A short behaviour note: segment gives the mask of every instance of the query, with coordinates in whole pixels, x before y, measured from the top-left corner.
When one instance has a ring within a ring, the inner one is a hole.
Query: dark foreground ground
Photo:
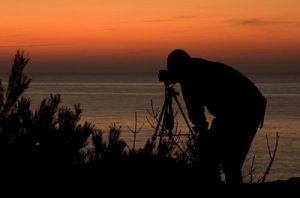
[[[165,167],[157,167],[157,169],[139,169],[135,168],[123,169],[119,169],[119,167],[108,166],[98,171],[87,170],[80,173],[76,170],[67,170],[67,169],[51,171],[51,169],[46,170],[32,169],[24,169],[20,172],[16,171],[5,171],[1,174],[0,197],[2,193],[5,197],[21,196],[58,197],[66,196],[87,197],[115,197],[119,196],[126,197],[130,196],[143,197],[160,197],[164,196],[171,197],[209,197],[231,195],[239,195],[239,197],[267,196],[296,197],[300,197],[300,177],[277,181],[262,183],[245,184],[238,188],[233,189],[225,185],[211,187],[207,186],[196,177],[193,172],[188,172],[175,169],[168,169]]]
[[[26,182],[22,179],[14,182],[11,181],[1,186],[1,197],[12,197],[17,196],[36,197],[34,196],[43,197],[115,197],[175,197],[212,197],[233,195],[231,197],[260,197],[264,196],[273,197],[300,197],[300,178],[293,178],[283,181],[278,181],[263,183],[243,184],[245,185],[237,189],[231,189],[225,186],[210,188],[195,181],[180,181],[176,180],[163,182],[162,178],[153,179],[153,181],[131,180],[132,178],[123,179],[119,178],[111,178],[104,181],[81,180],[69,180],[57,178],[46,181],[41,180],[37,181],[30,181],[36,178],[29,178]],[[102,180],[103,178],[98,179]]]

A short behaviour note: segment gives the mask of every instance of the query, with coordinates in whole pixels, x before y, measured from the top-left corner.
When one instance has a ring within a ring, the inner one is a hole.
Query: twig
[[[261,177],[261,182],[264,183],[266,179],[267,176],[270,172],[271,167],[275,159],[275,157],[277,150],[279,138],[278,132],[276,132],[276,139],[275,148],[273,152],[273,155],[271,152],[269,143],[267,133],[266,136],[268,149],[269,153],[270,161],[268,166],[262,178]]]
[[[135,112],[135,119],[134,130],[132,130],[128,125],[127,127],[131,133],[132,132],[134,135],[133,146],[133,150],[135,150],[136,144],[136,136],[138,132],[139,134],[139,132],[142,128],[144,124],[143,123],[141,127],[137,129],[137,112]]]
[[[250,181],[248,182],[252,183],[253,181],[253,176],[255,171],[254,166],[255,159],[255,155],[253,155],[250,169]]]
[[[154,101],[150,100],[151,106],[151,110],[147,110],[148,113],[153,119],[150,120],[146,115],[146,119],[149,124],[151,128],[156,128],[156,126],[155,122],[158,123],[159,119],[160,110],[158,106],[156,110],[154,108],[153,102]]]

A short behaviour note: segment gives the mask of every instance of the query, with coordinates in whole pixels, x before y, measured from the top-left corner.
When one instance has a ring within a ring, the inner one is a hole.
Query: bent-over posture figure
[[[205,113],[205,107],[213,117],[209,132],[213,134],[213,144],[216,150],[215,157],[223,170],[225,175],[226,183],[233,186],[243,184],[242,169],[245,159],[257,130],[263,126],[264,117],[266,105],[266,100],[254,83],[241,73],[229,66],[222,63],[209,61],[204,59],[191,57],[184,50],[176,49],[169,54],[167,60],[167,71],[170,76],[172,83],[180,83],[183,96],[188,112],[189,119],[194,125],[195,132],[199,134],[208,130],[209,125]]]

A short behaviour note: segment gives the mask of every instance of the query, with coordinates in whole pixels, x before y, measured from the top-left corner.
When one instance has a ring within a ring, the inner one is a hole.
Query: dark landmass
[[[37,167],[26,167],[17,171],[13,171],[7,168],[8,171],[1,174],[2,183],[0,188],[2,193],[8,190],[11,195],[20,193],[29,195],[38,193],[40,195],[78,195],[83,193],[86,196],[90,194],[100,196],[112,196],[116,195],[129,196],[133,195],[138,197],[151,196],[162,197],[160,196],[176,197],[180,196],[187,197],[208,197],[222,195],[227,195],[254,196],[267,195],[269,196],[284,195],[284,197],[296,196],[300,191],[300,177],[295,177],[288,179],[262,183],[247,183],[237,188],[231,188],[223,184],[216,186],[211,186],[207,185],[206,181],[202,181],[194,170],[190,170],[178,168],[161,166],[131,166],[122,166],[110,163],[108,164],[102,164],[101,168],[93,169],[85,169],[78,170],[66,168],[46,168],[40,169]]]

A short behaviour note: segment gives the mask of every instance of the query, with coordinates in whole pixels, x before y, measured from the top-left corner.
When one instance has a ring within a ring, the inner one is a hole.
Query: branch
[[[133,146],[133,150],[135,150],[136,141],[136,137],[137,133],[139,133],[142,128],[144,124],[143,123],[141,127],[137,129],[137,112],[135,112],[135,122],[134,129],[132,129],[128,126],[127,125],[128,130],[134,134]]]
[[[270,161],[268,166],[262,178],[261,177],[261,182],[264,183],[266,179],[267,176],[270,172],[271,167],[275,159],[275,157],[277,150],[279,138],[278,132],[276,132],[276,139],[275,148],[273,152],[273,155],[271,152],[269,143],[268,138],[267,134],[266,136],[268,149],[269,153]]]

